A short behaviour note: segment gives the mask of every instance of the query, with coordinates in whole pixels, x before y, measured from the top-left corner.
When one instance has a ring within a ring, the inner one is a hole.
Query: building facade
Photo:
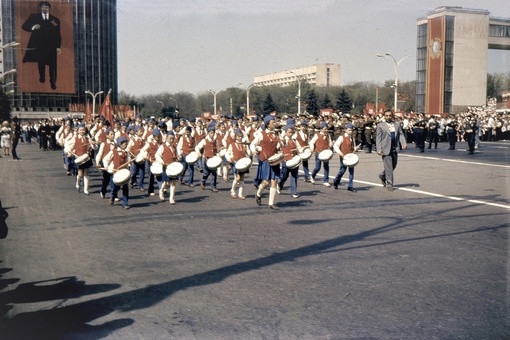
[[[101,91],[105,93],[96,98],[97,102],[101,101],[110,89],[112,102],[117,103],[117,10],[116,0],[50,0],[49,18],[45,18],[41,13],[40,0],[2,0],[0,11],[1,25],[0,43],[3,47],[12,42],[20,43],[18,46],[2,48],[0,63],[1,71],[4,75],[4,83],[12,83],[8,89],[12,89],[13,116],[31,118],[45,112],[48,116],[66,115],[70,107],[91,102],[91,96],[84,91],[95,93]],[[58,46],[58,55],[45,60],[36,53],[44,49],[44,45]],[[44,44],[37,43],[36,39],[43,40]],[[17,71],[9,73],[10,69]]]
[[[440,7],[427,14],[427,18],[421,18],[417,20],[416,89],[416,110],[432,114],[440,114],[457,113],[465,110],[469,106],[478,106],[486,104],[488,49],[501,49],[510,50],[510,19],[491,17],[489,11],[477,9],[468,9],[460,7]]]
[[[340,65],[328,63],[329,64],[318,64],[306,67],[293,69],[254,77],[254,81],[253,82],[255,86],[269,86],[273,85],[282,86],[288,86],[296,81],[299,76],[299,81],[303,81],[307,83],[322,87],[335,86],[340,86]]]

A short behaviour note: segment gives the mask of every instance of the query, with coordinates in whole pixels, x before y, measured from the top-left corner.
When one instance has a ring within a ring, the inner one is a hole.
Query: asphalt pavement
[[[381,159],[375,154],[358,153],[361,162],[355,167],[355,194],[346,190],[345,180],[338,190],[321,185],[322,170],[315,185],[304,182],[301,172],[298,186],[299,198],[292,198],[287,185],[275,201],[280,211],[268,209],[266,192],[259,208],[251,180],[257,169],[253,166],[246,180],[246,201],[230,198],[230,184],[219,179],[218,192],[178,186],[175,206],[132,188],[129,211],[122,209],[120,202],[112,206],[99,196],[100,174],[93,170],[90,196],[76,190],[73,176],[66,176],[60,151],[42,151],[35,145],[19,144],[20,161],[0,157],[0,338],[10,339],[509,339],[509,284],[510,142],[485,142],[470,156],[461,142],[455,151],[447,150],[446,142],[421,154],[413,146],[400,153],[393,193],[383,188],[376,175],[383,169]],[[331,160],[330,183],[338,170],[338,158]],[[201,178],[196,171],[195,184]]]

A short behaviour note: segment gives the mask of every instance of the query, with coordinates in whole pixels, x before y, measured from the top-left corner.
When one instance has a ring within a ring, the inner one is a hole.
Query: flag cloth
[[[111,103],[111,99],[110,92],[111,94],[111,89],[110,89],[103,102],[100,109],[99,115],[105,117],[105,119],[109,121],[112,126],[114,122],[114,111],[113,107]]]

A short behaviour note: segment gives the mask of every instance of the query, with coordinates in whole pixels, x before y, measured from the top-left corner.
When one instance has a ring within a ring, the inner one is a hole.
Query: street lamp
[[[16,73],[17,71],[16,69],[12,69],[8,71],[1,74],[0,76],[0,78],[1,76],[0,81],[4,81],[3,80],[5,77],[7,75]]]
[[[217,93],[215,91],[211,90],[207,91],[210,92],[212,95],[213,93],[214,99],[214,115],[218,114],[217,113],[217,103],[216,99]]]
[[[179,108],[178,107],[178,104],[176,99],[172,97],[169,98],[169,99],[174,101],[175,103],[175,109]]]
[[[11,47],[14,47],[20,45],[20,43],[15,41],[12,42],[7,44],[6,44],[1,47],[3,49]]]
[[[398,62],[390,53],[386,52],[384,54],[377,54],[377,57],[384,57],[389,59],[392,60],[394,67],[395,76],[394,89],[394,111],[397,111],[397,107],[398,87],[398,67],[402,61],[408,57],[410,57],[407,55],[402,58]]]
[[[298,93],[296,98],[298,99],[298,116],[300,115],[301,109],[301,84],[299,76],[293,71],[289,71],[288,74],[293,74],[295,75],[298,82]]]
[[[166,105],[161,101],[157,100],[156,102],[160,104],[161,104],[161,105],[163,109]]]
[[[251,85],[247,87],[242,83],[241,82],[236,84],[236,85],[243,87],[246,91],[246,114],[247,116],[250,112],[250,104],[249,97],[250,89],[256,84],[251,84]]]
[[[86,94],[90,94],[93,98],[93,104],[92,113],[92,117],[95,118],[95,109],[96,105],[95,104],[96,96],[102,94],[103,92],[104,91],[100,91],[96,93],[95,94],[88,90],[85,91]]]

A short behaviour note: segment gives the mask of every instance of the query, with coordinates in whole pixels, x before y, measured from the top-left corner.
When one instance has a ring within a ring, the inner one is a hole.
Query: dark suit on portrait
[[[45,20],[42,13],[31,14],[22,26],[23,30],[31,34],[23,60],[23,63],[30,62],[38,62],[39,78],[39,82],[45,82],[45,70],[47,64],[49,67],[49,78],[52,89],[56,89],[57,71],[57,49],[61,48],[60,19],[48,13],[48,19]],[[32,29],[36,25],[40,25],[39,29]]]

